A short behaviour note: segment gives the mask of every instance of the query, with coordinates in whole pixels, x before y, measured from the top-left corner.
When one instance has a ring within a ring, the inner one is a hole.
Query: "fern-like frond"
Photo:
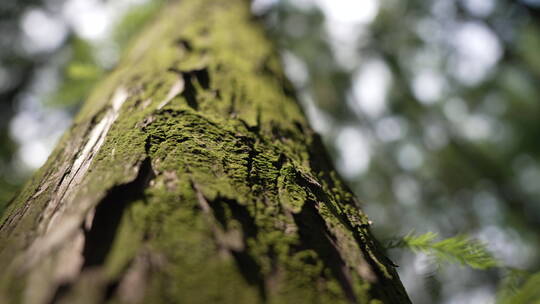
[[[510,273],[510,277],[506,281],[500,289],[497,296],[498,299],[497,304],[540,304],[540,272],[530,275],[523,274],[523,270],[521,273],[517,273],[517,278],[515,273]],[[520,284],[516,286],[516,282],[520,281],[524,282]]]
[[[487,249],[484,243],[464,235],[460,235],[439,241],[436,241],[438,234],[431,232],[426,232],[428,233],[417,235],[411,232],[401,239],[391,243],[389,247],[395,247],[408,248],[416,252],[421,252],[429,255],[435,258],[439,263],[446,262],[455,262],[477,269],[485,269],[498,266],[497,261]]]

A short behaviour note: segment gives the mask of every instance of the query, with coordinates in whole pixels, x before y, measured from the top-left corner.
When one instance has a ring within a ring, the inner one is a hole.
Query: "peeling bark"
[[[9,207],[0,222],[0,299],[1,303],[298,303],[409,303],[408,298],[391,262],[384,256],[369,230],[370,223],[354,197],[333,169],[317,136],[309,127],[283,74],[273,47],[250,16],[245,0],[185,0],[170,4],[133,44],[116,70],[97,87],[50,158]]]

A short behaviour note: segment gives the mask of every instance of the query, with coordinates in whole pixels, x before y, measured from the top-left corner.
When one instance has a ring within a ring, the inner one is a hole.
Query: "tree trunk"
[[[358,207],[358,203],[334,171],[316,134],[310,129],[280,68],[276,53],[259,26],[251,20],[246,0],[184,0],[169,5],[130,48],[116,70],[97,87],[50,158],[7,209],[0,223],[0,303],[364,303],[409,303],[408,298],[391,263],[383,254],[369,231],[369,222]]]

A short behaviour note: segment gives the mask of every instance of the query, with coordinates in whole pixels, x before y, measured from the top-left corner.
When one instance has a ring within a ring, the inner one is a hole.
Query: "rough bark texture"
[[[309,127],[284,77],[274,50],[259,27],[250,18],[246,0],[185,0],[169,6],[132,46],[117,69],[96,89],[46,164],[11,204],[0,222],[0,303],[364,303],[409,303],[408,298],[390,261],[384,257],[370,233],[367,217],[358,209],[358,203],[333,170],[317,137]]]

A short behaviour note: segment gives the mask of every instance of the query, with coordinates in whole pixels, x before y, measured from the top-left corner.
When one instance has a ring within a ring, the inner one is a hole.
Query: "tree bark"
[[[261,29],[250,17],[247,0],[185,0],[170,4],[131,46],[116,70],[96,88],[49,159],[10,205],[0,221],[0,303],[380,303],[409,303],[408,298],[391,262],[383,254],[369,231],[369,221],[359,208],[357,201],[332,168],[318,137],[309,127],[283,74],[275,51]]]

